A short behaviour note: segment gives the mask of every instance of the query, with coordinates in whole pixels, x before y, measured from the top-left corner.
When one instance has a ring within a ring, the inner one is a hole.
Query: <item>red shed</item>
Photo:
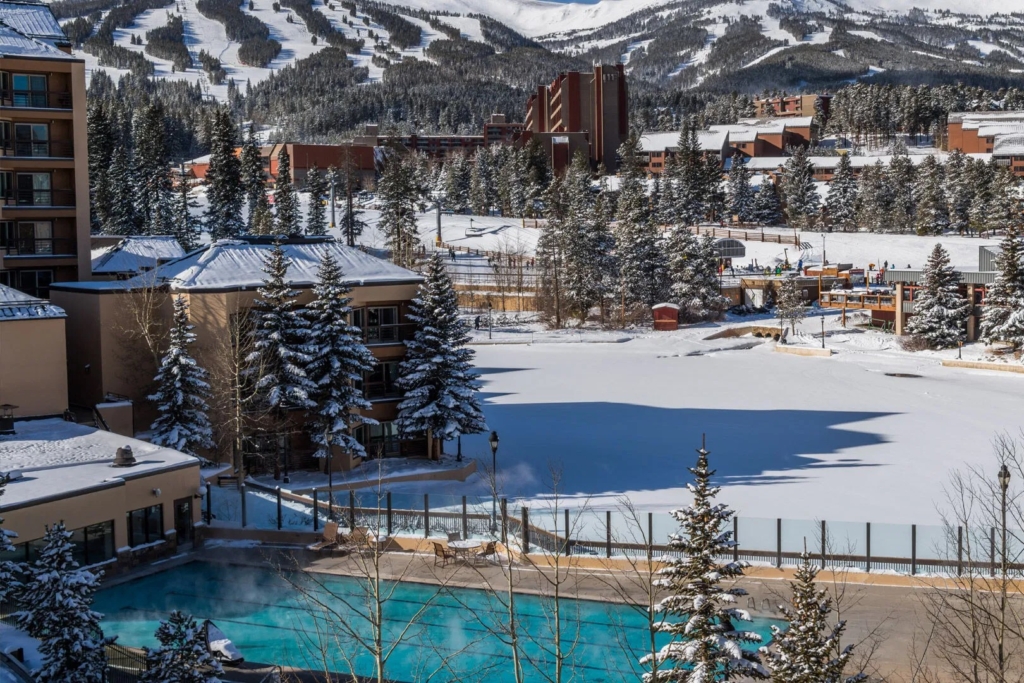
[[[663,303],[652,306],[654,324],[654,330],[659,331],[672,331],[678,329],[679,311],[679,306],[671,303]]]

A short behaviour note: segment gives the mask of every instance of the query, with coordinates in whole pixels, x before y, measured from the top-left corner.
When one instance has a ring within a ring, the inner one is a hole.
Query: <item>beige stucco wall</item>
[[[85,66],[85,62],[73,62],[71,66],[71,85],[73,109],[73,127],[75,164],[74,175],[76,206],[75,214],[76,220],[77,254],[79,281],[91,280],[90,218],[90,206],[87,131],[87,108]]]
[[[69,530],[114,520],[115,548],[128,546],[126,512],[158,504],[163,504],[163,523],[165,532],[172,531],[174,527],[173,501],[191,496],[198,492],[200,477],[198,461],[183,468],[126,480],[124,484],[105,489],[13,510],[3,510],[4,528],[19,534],[15,540],[18,544],[40,538],[44,535],[46,526],[62,520]],[[200,500],[193,499],[193,521],[197,523],[201,519]],[[129,478],[131,470],[112,470],[112,476],[119,474]],[[154,489],[160,489],[160,496],[153,495]],[[12,488],[17,486],[17,482],[10,484]]]
[[[7,403],[19,406],[14,412],[19,417],[60,414],[68,407],[68,389],[65,347],[65,320],[61,318],[43,319],[7,320],[0,323],[0,403]]]

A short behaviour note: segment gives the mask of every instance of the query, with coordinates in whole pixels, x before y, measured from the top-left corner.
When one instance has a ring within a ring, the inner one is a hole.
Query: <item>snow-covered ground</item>
[[[724,500],[747,518],[934,524],[940,519],[937,507],[950,471],[969,463],[992,466],[992,438],[1001,433],[1016,433],[1022,424],[1024,377],[1014,374],[941,367],[939,354],[912,354],[898,350],[891,336],[852,327],[843,332],[836,313],[827,314],[828,345],[837,351],[831,359],[800,357],[774,352],[774,343],[747,338],[704,340],[716,327],[702,326],[671,333],[646,333],[623,343],[512,344],[475,346],[488,423],[501,437],[498,459],[505,494],[538,504],[551,491],[550,464],[562,468],[560,493],[572,496],[571,505],[609,509],[625,494],[643,511],[664,512],[689,500],[685,487],[701,436],[705,434]],[[465,484],[439,483],[400,484],[391,488],[403,493],[486,494],[487,486],[479,475]],[[463,453],[491,463],[485,434],[464,437]],[[805,343],[819,343],[820,319],[815,315],[799,326]],[[886,373],[920,375],[897,378]]]

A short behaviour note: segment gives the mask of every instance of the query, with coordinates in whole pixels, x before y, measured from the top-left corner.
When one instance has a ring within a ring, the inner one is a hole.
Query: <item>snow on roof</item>
[[[20,472],[21,476],[9,483],[0,504],[0,509],[30,503],[58,495],[70,495],[104,485],[117,486],[127,479],[194,464],[198,471],[199,461],[181,452],[56,418],[22,421],[14,423],[15,435],[0,436],[0,472]],[[112,463],[118,448],[129,445],[138,464],[127,468],[113,468]]]
[[[71,55],[63,52],[41,40],[28,37],[7,26],[0,23],[0,56],[13,57],[39,57],[53,59],[77,60]]]
[[[126,281],[99,281],[55,284],[53,288],[71,290],[105,290],[130,288],[132,283],[155,280],[169,283],[172,290],[199,291],[243,289],[261,287],[265,276],[263,269],[264,258],[273,245],[270,241],[250,239],[218,241],[159,267],[148,273]],[[287,282],[293,286],[312,286],[316,281],[316,273],[323,255],[329,251],[341,266],[347,282],[352,285],[378,284],[419,283],[422,279],[421,275],[354,248],[347,247],[331,238],[323,238],[286,241],[282,245],[290,264],[287,274]]]
[[[1024,112],[1020,111],[978,111],[976,112],[950,112],[948,119],[950,123],[963,123],[963,129],[975,129],[988,123],[1001,121],[1006,122],[1010,122],[1017,121],[1024,122]]]
[[[36,3],[16,2],[0,2],[0,23],[5,25],[28,37],[67,42],[67,37],[48,6]]]
[[[680,134],[680,130],[671,132],[645,133],[640,140],[641,150],[645,152],[659,151],[677,151]],[[699,131],[698,135],[701,151],[721,152],[728,139],[728,132],[716,130]]]
[[[0,285],[0,320],[31,318],[41,319],[50,318],[62,318],[66,317],[65,311],[59,307],[51,304],[47,301],[29,295],[4,285]]]
[[[115,245],[92,249],[92,272],[104,274],[127,273],[137,273],[153,268],[162,263],[185,256],[186,252],[173,236],[134,236],[125,238]]]
[[[1018,156],[1024,156],[1024,132],[1009,134],[997,136],[994,142],[993,149],[993,154],[1001,156],[1009,155]]]
[[[1004,134],[1008,134],[1024,132],[1024,119],[1017,121],[1010,121],[993,124],[985,124],[978,127],[977,134],[980,137],[993,137]]]

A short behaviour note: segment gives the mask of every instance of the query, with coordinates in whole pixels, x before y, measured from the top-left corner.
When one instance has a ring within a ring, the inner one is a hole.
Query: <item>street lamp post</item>
[[[1005,463],[1001,466],[998,477],[1001,494],[1001,587],[1000,610],[1000,631],[998,643],[998,656],[999,678],[1000,683],[1005,683],[1005,668],[1004,647],[1006,624],[1007,572],[1007,494],[1010,478],[1010,472]]]
[[[461,439],[461,434],[457,434],[457,462],[462,462]]]
[[[822,349],[826,349],[825,342],[825,317],[823,314],[820,318],[821,324],[821,343]]]
[[[492,522],[490,530],[492,534],[497,532],[497,517],[496,513],[497,491],[496,454],[499,443],[499,438],[496,431],[492,431],[489,438],[489,443],[492,453],[492,475],[493,479],[492,498]]]

